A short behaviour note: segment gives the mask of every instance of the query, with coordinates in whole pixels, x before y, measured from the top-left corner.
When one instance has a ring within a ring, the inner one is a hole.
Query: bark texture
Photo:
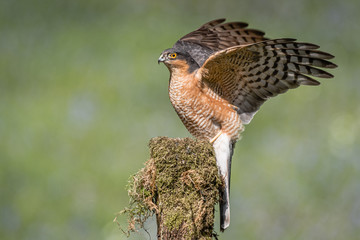
[[[214,207],[219,201],[219,190],[224,183],[218,173],[213,147],[207,142],[188,138],[178,139],[163,137],[157,137],[150,140],[149,144],[150,152],[150,158],[143,169],[133,176],[129,185],[129,195],[131,199],[131,204],[130,208],[126,210],[129,215],[129,230],[135,230],[135,225],[138,224],[142,225],[148,216],[155,212],[157,221],[157,231],[158,239],[162,240],[173,239],[211,239],[216,235],[214,232]]]

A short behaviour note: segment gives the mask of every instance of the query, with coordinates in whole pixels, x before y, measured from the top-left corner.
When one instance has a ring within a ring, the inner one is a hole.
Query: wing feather
[[[237,107],[238,112],[244,123],[249,123],[252,117],[263,103],[269,98],[285,92],[290,89],[295,88],[301,85],[319,85],[320,83],[312,77],[327,78],[332,78],[333,75],[319,68],[334,68],[337,66],[328,60],[334,57],[330,54],[316,50],[320,47],[314,44],[297,42],[295,39],[285,39],[266,40],[261,42],[245,45],[232,47],[216,52],[210,56],[199,70],[202,77],[202,81],[211,88],[216,90],[219,95]]]
[[[264,37],[265,33],[259,30],[247,28],[248,24],[243,22],[233,22],[223,23],[226,19],[217,19],[204,24],[198,29],[182,37],[179,41],[191,42],[211,49],[215,51],[222,50],[234,46],[247,44],[266,40],[267,38]]]

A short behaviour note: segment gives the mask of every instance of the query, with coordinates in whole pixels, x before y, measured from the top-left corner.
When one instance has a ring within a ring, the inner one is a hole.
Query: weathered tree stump
[[[173,139],[165,137],[158,137],[150,140],[149,146],[150,150],[150,158],[143,169],[133,176],[132,181],[129,186],[129,194],[132,204],[131,208],[125,210],[129,215],[130,219],[129,224],[129,230],[135,230],[136,223],[142,225],[148,216],[152,213],[156,213],[158,239],[164,240],[171,239],[211,239],[214,235],[214,205],[219,202],[219,191],[223,183],[218,173],[213,147],[208,142],[195,140],[190,138],[178,139]]]

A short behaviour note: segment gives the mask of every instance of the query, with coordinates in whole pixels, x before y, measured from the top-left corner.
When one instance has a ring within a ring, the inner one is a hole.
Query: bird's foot
[[[222,130],[220,130],[216,135],[216,136],[211,139],[210,142],[212,144],[215,142],[218,137],[222,134]]]

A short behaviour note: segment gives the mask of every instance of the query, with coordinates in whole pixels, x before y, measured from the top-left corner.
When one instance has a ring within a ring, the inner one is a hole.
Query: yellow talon
[[[215,137],[213,137],[210,141],[211,145],[214,141],[216,141],[217,138],[222,134],[222,130],[220,130]]]

